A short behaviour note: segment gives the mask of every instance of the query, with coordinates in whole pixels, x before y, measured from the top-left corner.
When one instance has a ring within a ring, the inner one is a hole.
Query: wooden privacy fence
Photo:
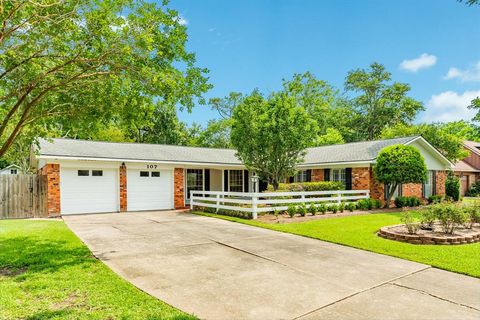
[[[246,212],[251,212],[253,219],[257,219],[257,213],[287,210],[289,205],[297,205],[313,203],[325,203],[326,205],[352,202],[370,197],[369,190],[336,190],[334,191],[319,191],[297,192],[277,192],[255,193],[230,192],[214,191],[190,191],[190,207],[193,211],[194,206],[207,207],[215,208],[217,210],[222,209]]]
[[[20,174],[16,175],[0,175],[0,219],[23,218],[33,218],[48,217],[47,204],[47,177],[44,175],[37,175]]]

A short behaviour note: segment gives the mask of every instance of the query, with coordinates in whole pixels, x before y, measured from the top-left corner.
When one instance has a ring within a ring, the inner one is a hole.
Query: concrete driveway
[[[480,319],[480,280],[432,268],[426,265],[316,240],[211,218],[170,211],[68,216],[63,217],[69,227],[85,242],[95,255],[121,276],[144,291],[182,310],[204,319],[456,319]]]

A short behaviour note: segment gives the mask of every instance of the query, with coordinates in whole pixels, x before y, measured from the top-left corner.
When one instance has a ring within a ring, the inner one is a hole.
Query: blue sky
[[[480,95],[480,6],[469,7],[454,0],[359,1],[355,0],[332,1],[282,0],[269,1],[265,0],[172,0],[169,6],[178,11],[185,21],[189,36],[188,49],[196,53],[198,65],[210,69],[210,81],[215,87],[207,93],[206,97],[222,97],[233,91],[248,93],[256,87],[266,93],[279,89],[283,78],[290,78],[295,73],[309,71],[343,91],[344,79],[348,71],[357,68],[365,68],[374,61],[384,64],[392,74],[395,81],[410,83],[412,88],[411,96],[425,103],[427,111],[418,116],[417,121],[446,121],[462,119],[469,120],[473,113],[465,108],[474,96]],[[194,122],[204,124],[218,115],[206,106],[198,106],[191,113],[181,112],[180,119],[189,123]]]

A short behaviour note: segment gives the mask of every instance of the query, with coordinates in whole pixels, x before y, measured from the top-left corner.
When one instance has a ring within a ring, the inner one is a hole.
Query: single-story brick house
[[[40,140],[39,148],[32,153],[39,172],[48,176],[48,208],[50,217],[62,214],[117,212],[182,208],[189,204],[189,190],[245,192],[252,191],[251,172],[247,171],[244,165],[235,155],[235,150],[151,144],[102,142],[66,139]],[[433,194],[444,194],[446,173],[453,165],[421,136],[351,143],[318,147],[308,149],[303,163],[298,166],[298,174],[289,181],[338,181],[345,184],[346,189],[361,190],[369,189],[373,198],[384,199],[384,186],[375,180],[372,169],[379,151],[385,147],[396,144],[412,145],[418,148],[425,159],[429,172],[427,181],[423,184],[410,184],[401,186],[396,193],[408,196],[427,197]]]

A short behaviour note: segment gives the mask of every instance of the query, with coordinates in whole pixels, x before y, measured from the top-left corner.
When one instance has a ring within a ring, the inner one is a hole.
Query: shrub
[[[429,196],[428,199],[427,198],[429,204],[436,204],[442,202],[443,198],[441,195],[431,195],[433,196]]]
[[[377,199],[369,199],[371,200],[373,204],[373,208],[376,209],[382,208],[381,207],[381,201]]]
[[[416,197],[406,197],[400,196],[402,197],[397,197],[394,202],[395,202],[395,206],[398,208],[408,207],[412,207],[419,206],[421,203],[420,199]]]
[[[437,204],[432,206],[435,216],[440,222],[442,226],[443,232],[447,234],[453,234],[458,225],[465,223],[466,219],[466,215],[461,207],[450,203],[445,204]]]
[[[474,223],[480,223],[480,201],[477,201],[472,204],[463,206],[463,209],[466,217],[465,218],[465,227],[471,229]]]
[[[318,205],[317,210],[319,212],[322,214],[325,214],[327,210],[327,209],[326,205],[322,203],[323,204]]]
[[[425,209],[420,212],[421,218],[422,228],[431,230],[433,229],[433,225],[436,218],[435,213],[432,207],[430,207]]]
[[[460,197],[460,181],[458,177],[454,176],[454,175],[451,171],[449,172],[448,173],[447,178],[445,184],[445,190],[446,196],[450,198],[454,201],[459,201]]]
[[[345,208],[345,202],[344,204],[343,202],[339,204],[338,207],[338,211],[341,213],[343,213]]]
[[[217,213],[217,214],[222,215],[236,217],[246,219],[252,219],[253,217],[251,212],[247,212],[237,211],[233,210],[219,209]]]
[[[305,216],[307,212],[307,208],[305,204],[306,203],[302,203],[297,209],[297,213],[301,214],[299,215],[303,217]]]
[[[478,181],[476,182],[470,186],[470,188],[466,193],[465,195],[469,197],[476,197],[480,196],[480,181]]]
[[[291,204],[288,207],[287,212],[290,217],[293,218],[297,212],[297,209],[295,205]]]
[[[311,203],[308,208],[308,212],[314,216],[316,215],[317,209],[316,205],[313,203]]]
[[[330,204],[332,205],[328,205],[330,206],[328,207],[330,211],[334,214],[336,214],[338,210],[338,205],[336,204]]]
[[[286,192],[307,191],[323,191],[340,190],[344,190],[345,188],[343,184],[338,182],[330,181],[323,181],[319,182],[314,182],[292,183],[280,183],[277,192]],[[268,192],[273,192],[273,186],[269,185],[267,189]]]
[[[362,199],[358,201],[357,202],[357,208],[363,210],[371,210],[375,208],[380,208],[381,206],[381,202],[377,199],[368,198],[366,199]]]
[[[345,209],[350,210],[348,211],[352,212],[354,211],[356,207],[355,203],[351,202],[350,202],[345,205]]]
[[[406,212],[404,213],[403,213],[401,218],[401,222],[405,224],[406,227],[409,234],[416,234],[419,228],[419,224],[410,212]]]

